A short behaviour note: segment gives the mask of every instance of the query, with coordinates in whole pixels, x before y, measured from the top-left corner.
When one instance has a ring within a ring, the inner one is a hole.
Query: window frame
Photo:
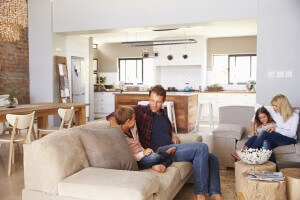
[[[133,60],[138,61],[136,60],[141,60],[142,70],[142,81],[141,83],[137,83],[137,84],[142,85],[144,81],[144,69],[143,58],[118,58],[118,65],[119,77],[119,81],[121,81],[121,72],[120,68],[121,66],[120,64],[123,59],[125,62],[125,64],[127,60]],[[125,66],[125,84],[128,85],[132,85],[135,83],[130,83],[126,82],[126,64]],[[136,73],[137,71],[137,61],[136,63]]]
[[[252,56],[256,56],[257,58],[257,54],[228,54],[228,85],[232,85],[235,83],[231,82],[230,81],[230,57],[235,57],[235,64],[236,62],[236,57],[242,57],[249,56],[250,58],[250,71],[249,73],[251,78],[252,72],[252,66],[253,68],[252,63]],[[246,82],[237,82],[236,84],[240,85],[244,85],[248,83]]]

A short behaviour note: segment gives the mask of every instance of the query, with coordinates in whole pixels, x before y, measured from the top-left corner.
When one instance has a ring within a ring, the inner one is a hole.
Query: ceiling
[[[88,37],[93,37],[94,43],[98,44],[105,43],[114,43],[134,41],[140,41],[160,39],[167,38],[187,38],[201,36],[208,38],[226,37],[249,36],[257,35],[257,19],[251,19],[247,20],[226,21],[214,22],[208,22],[195,24],[175,25],[148,27],[134,28],[114,30],[99,31],[99,33],[87,34],[81,36]],[[154,31],[152,30],[160,30],[162,29],[174,29],[176,30]]]

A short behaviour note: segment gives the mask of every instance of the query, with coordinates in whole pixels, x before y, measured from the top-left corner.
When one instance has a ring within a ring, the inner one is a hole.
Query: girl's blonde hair
[[[273,103],[280,109],[280,113],[283,118],[284,122],[285,122],[292,116],[294,111],[289,101],[286,96],[282,95],[283,94],[279,94],[275,96],[274,96],[271,101],[271,105]]]

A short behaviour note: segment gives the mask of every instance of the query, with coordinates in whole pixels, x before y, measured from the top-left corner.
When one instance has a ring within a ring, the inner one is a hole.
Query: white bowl
[[[238,155],[244,163],[249,164],[263,164],[268,161],[272,153],[272,150],[260,149],[254,149],[250,148],[247,150],[238,150],[236,151]]]

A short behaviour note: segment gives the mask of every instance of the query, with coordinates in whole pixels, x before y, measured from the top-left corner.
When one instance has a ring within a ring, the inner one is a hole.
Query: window
[[[125,82],[125,84],[132,84],[136,83],[139,84],[143,84],[143,59],[141,58],[120,58],[119,61],[119,80]]]
[[[231,84],[235,83],[240,84],[245,84],[250,80],[255,80],[256,82],[256,66],[257,68],[256,55],[254,54],[249,54],[247,55],[213,55],[213,76],[214,82],[216,82],[222,84]]]
[[[98,45],[99,44],[93,44],[93,49],[97,49]]]

